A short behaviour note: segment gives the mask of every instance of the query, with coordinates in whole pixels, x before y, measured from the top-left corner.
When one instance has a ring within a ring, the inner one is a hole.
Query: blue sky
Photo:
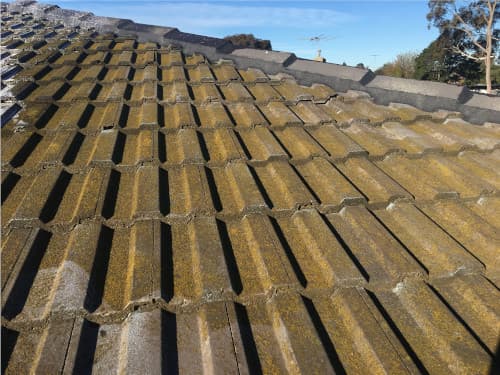
[[[341,1],[336,0],[310,1],[305,0],[289,1],[218,1],[214,0],[168,1],[128,1],[106,0],[97,1],[53,0],[48,2],[67,8],[92,12],[97,15],[134,19],[136,22],[177,27],[182,31],[220,37],[236,33],[253,33],[256,37],[272,40],[273,50],[292,51],[301,57],[312,58],[316,55],[316,50],[321,48],[323,56],[330,62],[340,63],[345,62],[350,66],[361,62],[373,69],[394,58],[399,53],[410,51],[420,51],[439,35],[435,29],[428,30],[425,16],[427,11],[427,1],[421,0],[377,1],[373,0]],[[328,38],[319,42],[311,42],[307,38],[323,34]]]

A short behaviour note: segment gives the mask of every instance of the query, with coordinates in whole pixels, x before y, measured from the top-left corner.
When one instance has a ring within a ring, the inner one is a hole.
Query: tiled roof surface
[[[500,330],[500,125],[491,123],[475,126],[451,111],[426,112],[403,104],[377,105],[364,92],[337,92],[325,85],[302,86],[286,75],[270,75],[255,69],[240,69],[229,61],[213,62],[198,54],[187,54],[177,48],[125,37],[70,28],[28,14],[2,12],[2,263],[2,369],[11,374],[100,373],[287,373],[494,373]]]

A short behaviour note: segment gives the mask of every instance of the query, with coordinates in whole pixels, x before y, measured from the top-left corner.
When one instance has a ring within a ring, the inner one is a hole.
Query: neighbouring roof
[[[1,281],[2,285],[2,372],[9,373],[220,373],[495,373],[499,364],[500,302],[500,136],[499,99],[476,95],[461,87],[375,76],[370,71],[298,59],[291,53],[238,49],[219,39],[62,9],[33,2],[2,3],[2,213]]]

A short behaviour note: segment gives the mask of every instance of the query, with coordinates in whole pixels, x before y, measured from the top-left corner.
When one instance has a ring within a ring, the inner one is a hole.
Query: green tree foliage
[[[450,64],[450,67],[459,67],[470,63],[470,60],[484,63],[485,73],[485,80],[487,87],[487,91],[491,93],[491,68],[495,52],[498,48],[500,39],[500,31],[496,26],[500,18],[500,7],[496,7],[499,0],[482,0],[466,1],[444,0],[430,0],[428,4],[429,10],[427,17],[429,24],[438,28],[442,34],[447,32],[449,38],[452,42],[450,49],[457,55],[467,59],[457,65]],[[459,75],[458,71],[452,71]]]
[[[442,34],[418,55],[415,62],[415,71],[414,78],[421,80],[431,80],[445,82],[463,82],[467,84],[477,83],[483,73],[482,65],[477,61],[468,58],[453,51],[453,46],[454,40],[451,38],[449,30],[445,30]]]
[[[224,39],[232,42],[236,46],[246,48],[250,48],[266,50],[272,50],[271,40],[264,40],[256,38],[253,34],[234,34],[236,35],[225,36]]]
[[[378,74],[395,77],[404,78],[413,78],[415,73],[415,64],[418,54],[414,52],[407,52],[398,55],[394,61],[385,64],[379,69],[375,72]]]

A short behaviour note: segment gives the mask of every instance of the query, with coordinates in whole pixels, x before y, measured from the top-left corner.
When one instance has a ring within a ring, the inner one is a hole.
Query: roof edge
[[[338,91],[357,90],[369,93],[378,104],[386,104],[396,102],[411,105],[426,111],[435,111],[441,109],[461,112],[465,119],[473,123],[497,122],[500,117],[500,98],[474,93],[467,88],[448,84],[429,81],[421,81],[377,75],[370,70],[297,58],[292,52],[268,51],[246,48],[238,48],[230,42],[223,39],[182,32],[178,28],[142,24],[126,19],[96,16],[92,13],[87,12],[62,9],[57,6],[29,0],[22,0],[6,4],[12,10],[29,12],[53,21],[61,22],[70,27],[94,28],[97,32],[112,32],[120,36],[135,36],[139,40],[181,46],[186,53],[203,53],[209,60],[216,61],[221,59],[231,60],[240,68],[258,68],[270,74],[287,73],[295,77],[300,84],[309,85],[316,83],[323,83],[331,86]]]

